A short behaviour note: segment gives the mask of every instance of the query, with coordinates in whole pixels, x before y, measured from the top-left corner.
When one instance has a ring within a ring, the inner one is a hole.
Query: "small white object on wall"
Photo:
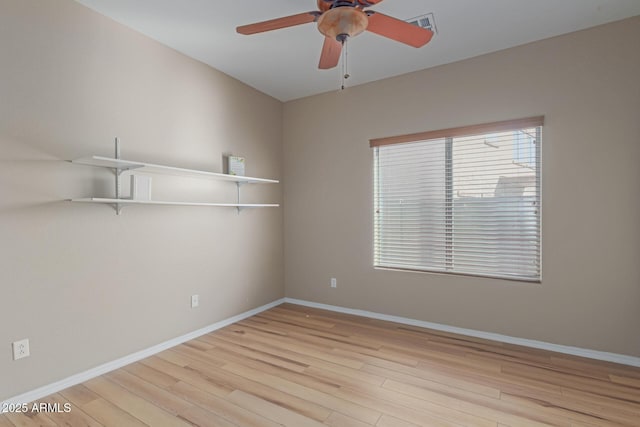
[[[131,199],[135,200],[139,200],[150,201],[151,197],[152,177],[144,175],[133,174],[131,177]]]
[[[18,360],[30,356],[29,339],[22,339],[24,340],[17,341],[12,343],[13,353],[13,360]]]

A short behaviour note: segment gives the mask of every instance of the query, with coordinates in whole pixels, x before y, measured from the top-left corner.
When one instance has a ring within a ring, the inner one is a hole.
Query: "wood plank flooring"
[[[554,426],[640,426],[640,369],[451,334],[287,304],[275,308],[146,359],[41,400],[63,408],[65,403],[71,405],[71,412],[51,412],[11,413],[0,416],[0,427],[25,426],[154,426],[341,427],[490,426],[497,427]]]

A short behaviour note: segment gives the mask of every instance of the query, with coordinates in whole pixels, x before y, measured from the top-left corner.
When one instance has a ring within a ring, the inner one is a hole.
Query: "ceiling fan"
[[[384,0],[317,0],[318,10],[265,21],[237,27],[237,33],[248,35],[290,27],[312,22],[317,22],[319,30],[325,37],[319,64],[319,69],[328,69],[336,67],[339,61],[344,43],[350,37],[356,36],[366,30],[388,38],[417,48],[423,46],[429,42],[433,35],[431,31],[381,13],[366,9],[379,3]]]

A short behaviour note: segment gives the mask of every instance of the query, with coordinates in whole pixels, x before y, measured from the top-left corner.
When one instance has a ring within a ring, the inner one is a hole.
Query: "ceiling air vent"
[[[429,13],[427,14],[421,15],[407,20],[405,21],[411,24],[419,26],[419,27],[431,30],[435,34],[437,34],[437,29],[436,27],[433,13]]]

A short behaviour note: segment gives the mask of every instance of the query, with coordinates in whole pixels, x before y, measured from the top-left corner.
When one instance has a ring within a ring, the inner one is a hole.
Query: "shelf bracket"
[[[238,181],[237,183],[236,181],[237,187],[237,203],[238,205],[241,203],[240,200],[240,189],[243,184],[245,184],[245,182],[242,182]],[[243,208],[239,206],[237,208],[238,216]]]
[[[120,176],[123,171],[119,168],[116,168],[114,172],[115,172],[115,198],[120,200],[121,187]],[[120,142],[118,136],[115,139],[115,159],[120,159]],[[120,215],[122,207],[120,204],[116,203],[115,205],[116,215]]]
[[[121,199],[121,180],[120,178],[122,173],[131,170],[138,169],[144,166],[138,165],[132,165],[134,166],[122,167],[117,167],[114,169],[115,181],[115,199]],[[115,159],[120,159],[120,141],[117,136],[115,139]],[[117,215],[120,215],[122,209],[124,205],[117,203],[114,206]]]

